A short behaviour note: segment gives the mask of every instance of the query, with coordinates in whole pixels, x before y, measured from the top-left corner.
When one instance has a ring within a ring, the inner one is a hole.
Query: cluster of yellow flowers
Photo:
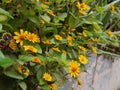
[[[28,51],[28,50],[34,52],[34,53],[37,53],[37,49],[34,46],[31,46],[31,45],[24,45],[24,41],[27,40],[33,43],[40,43],[40,38],[36,34],[33,33],[31,33],[27,31],[23,31],[23,29],[20,29],[20,33],[17,32],[15,32],[15,36],[13,37],[16,42],[15,42],[20,44],[20,46],[23,46],[25,51]],[[9,47],[15,50],[15,47],[14,47],[15,46],[14,43],[12,42],[9,44]],[[23,45],[24,45],[24,46]]]
[[[77,2],[77,5],[76,5],[79,10],[79,13],[83,15],[84,15],[88,14],[85,12],[91,8],[86,4],[84,3]]]
[[[47,81],[52,81],[52,76],[48,73],[44,73],[43,76],[43,78]],[[57,90],[57,85],[54,83],[50,84],[49,87],[53,90]]]

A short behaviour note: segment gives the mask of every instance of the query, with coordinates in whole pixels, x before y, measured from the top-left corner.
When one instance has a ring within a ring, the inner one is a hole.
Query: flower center
[[[20,41],[21,39],[23,41],[25,38],[22,34],[20,37]]]

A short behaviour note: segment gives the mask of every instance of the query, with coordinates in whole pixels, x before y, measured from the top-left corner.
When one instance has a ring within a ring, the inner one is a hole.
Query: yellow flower
[[[52,90],[57,90],[57,85],[55,84],[51,84],[49,85]]]
[[[111,8],[110,12],[113,13],[115,12],[115,8],[113,4],[110,4],[110,8]]]
[[[55,39],[61,41],[62,39],[63,38],[59,35],[55,35]]]
[[[44,20],[40,20],[40,24],[45,24],[45,21]]]
[[[82,86],[80,85],[82,85],[82,81],[80,80],[78,80],[78,85]]]
[[[41,41],[45,44],[52,44],[52,42],[47,40],[43,41]]]
[[[66,54],[68,53],[64,50],[61,51],[65,54]]]
[[[12,40],[9,42],[9,47],[13,50],[15,51],[17,47],[16,46],[15,42]]]
[[[99,43],[100,40],[97,38],[95,40],[96,43]]]
[[[16,36],[12,37],[16,40],[16,43],[20,43],[20,47],[21,46],[23,45],[23,41],[26,40],[26,35],[27,37],[28,33],[26,30],[24,33],[23,29],[20,29],[20,33],[16,32],[14,32]]]
[[[32,33],[29,32],[26,37],[26,40],[28,40],[34,43],[36,42],[39,43],[40,41],[40,39],[36,34]]]
[[[67,39],[69,45],[72,46],[72,42],[73,38],[72,36],[68,36]]]
[[[37,53],[37,49],[35,47],[27,45],[28,46],[24,46],[24,50],[27,51],[27,50],[31,51],[35,53]]]
[[[78,57],[81,63],[83,64],[87,64],[88,62],[87,58],[85,56],[81,55],[78,55],[80,56]]]
[[[82,46],[78,46],[78,48],[79,48],[83,51],[87,51],[85,50],[87,49]]]
[[[53,48],[55,47],[52,48],[54,51],[61,52],[59,48]]]
[[[111,37],[113,37],[113,33],[109,30],[107,30],[106,33]]]
[[[49,4],[51,3],[47,1],[49,0],[44,0],[44,4]]]
[[[22,65],[19,65],[18,68],[18,72],[23,75],[28,76],[30,73],[29,69],[26,67]]]
[[[49,7],[47,5],[43,4],[40,5],[42,9],[47,9]]]
[[[76,61],[72,60],[69,67],[69,72],[71,76],[71,77],[75,77],[79,75],[80,71],[79,65]]]
[[[96,33],[98,32],[96,29],[92,30]]]
[[[54,11],[49,10],[51,11],[46,12],[52,16],[57,16],[52,12]]]
[[[38,63],[42,65],[44,65],[44,62],[42,60],[41,61],[39,57],[35,56],[33,60],[31,61],[37,63]]]
[[[9,3],[13,2],[11,1],[13,0],[7,0],[4,2]]]
[[[80,10],[79,13],[83,15],[84,15],[88,14],[84,11]]]
[[[83,10],[89,10],[90,8],[87,4],[83,3],[79,4],[81,3],[77,2],[77,5],[76,5],[78,9]]]
[[[83,31],[82,34],[84,37],[87,37],[86,31]]]
[[[36,2],[39,2],[41,0],[36,0]]]
[[[92,51],[93,53],[97,53],[97,52],[96,48],[92,47]]]
[[[48,73],[44,73],[43,78],[47,81],[52,81],[52,76]]]

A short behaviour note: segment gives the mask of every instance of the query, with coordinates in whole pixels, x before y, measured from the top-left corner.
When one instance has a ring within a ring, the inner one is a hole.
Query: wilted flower
[[[12,39],[9,43],[9,47],[13,50],[15,51],[17,47],[14,41]]]
[[[18,72],[23,75],[28,76],[30,73],[29,69],[26,67],[22,65],[19,65],[18,68]]]
[[[113,4],[110,4],[110,10],[111,8],[110,12],[113,13],[115,12],[115,8]]]

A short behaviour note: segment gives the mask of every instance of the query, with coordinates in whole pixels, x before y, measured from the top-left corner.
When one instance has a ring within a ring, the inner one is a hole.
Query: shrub
[[[91,61],[87,59],[89,58],[89,53],[100,54],[106,54],[115,56],[119,56],[119,42],[120,36],[119,32],[120,26],[120,10],[119,6],[120,0],[103,0],[105,1],[99,0],[42,0],[2,0],[0,3],[0,62],[0,70],[1,68],[0,75],[0,86],[2,90],[8,90],[12,88],[12,90],[20,90],[18,89],[27,90],[34,90],[38,88],[45,90],[51,90],[49,89],[55,90],[65,84],[68,79],[68,76],[72,77],[75,80],[80,84],[81,82],[77,79],[81,72],[87,72],[85,65]]]

